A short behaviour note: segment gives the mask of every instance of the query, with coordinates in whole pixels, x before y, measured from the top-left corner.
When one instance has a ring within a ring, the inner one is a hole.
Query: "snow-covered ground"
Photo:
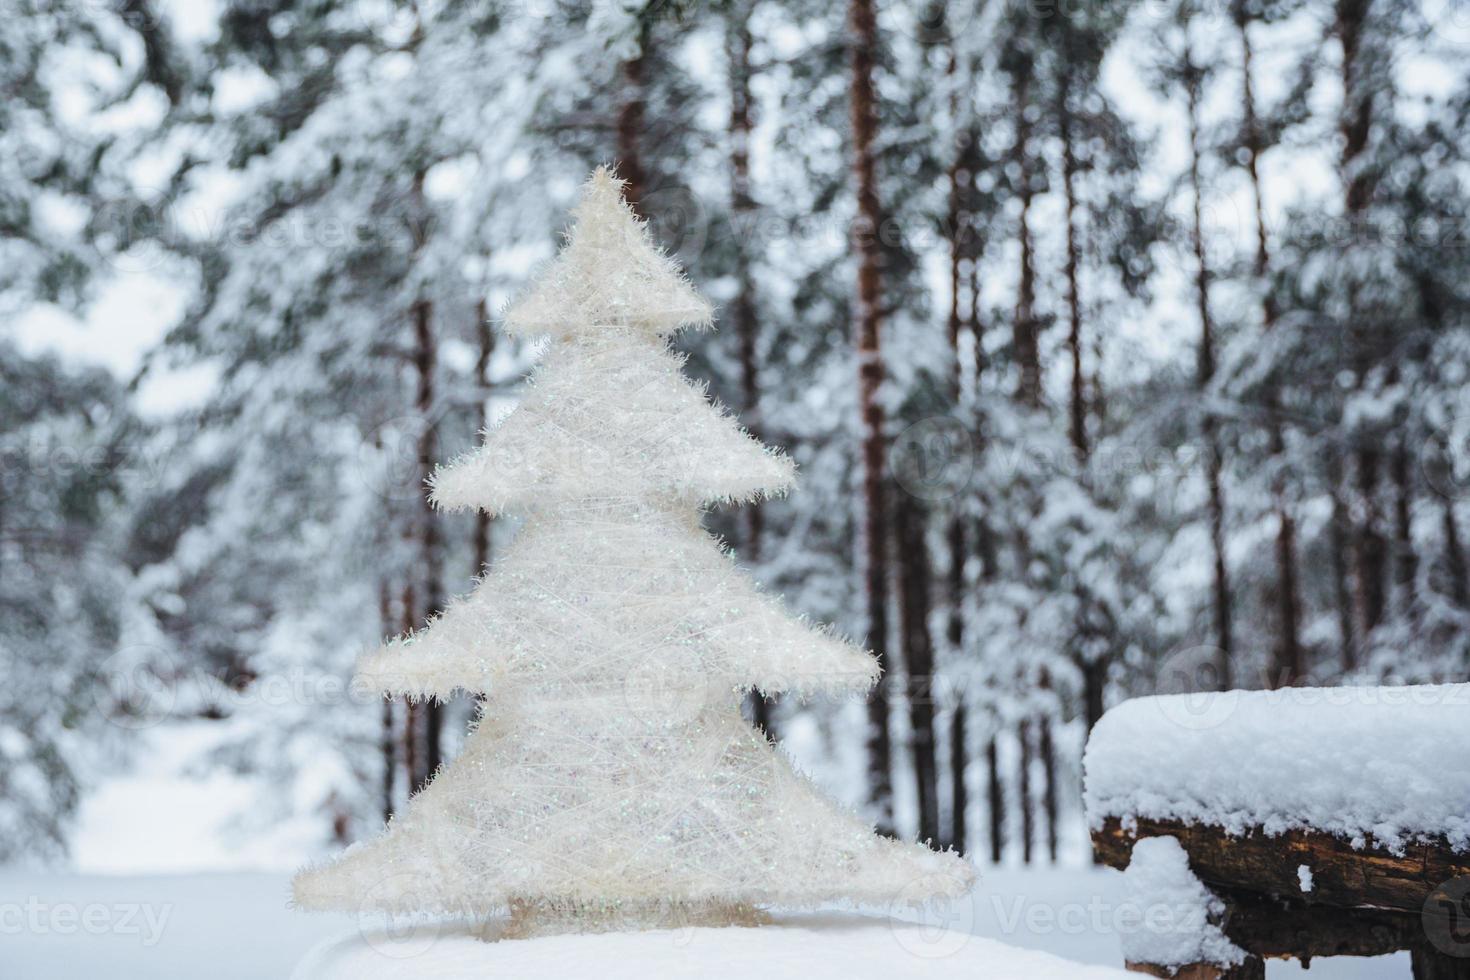
[[[6,980],[230,980],[285,980],[312,947],[358,929],[352,916],[299,914],[287,908],[288,876],[277,874],[202,874],[171,876],[56,875],[0,871],[0,975]],[[1088,869],[985,870],[973,899],[957,907],[950,928],[929,951],[945,943],[956,944],[963,963],[976,964],[964,950],[989,949],[963,940],[968,933],[1021,948],[1044,951],[1082,963],[1117,967],[1121,965],[1120,931],[1132,927],[1119,873]],[[1266,973],[1271,980],[1300,976],[1320,980],[1386,980],[1410,976],[1406,955],[1386,960],[1323,959],[1314,961],[1309,975],[1293,963],[1271,962]],[[848,970],[846,977],[889,975],[857,966]],[[564,977],[545,960],[542,975]],[[1005,974],[974,971],[968,975],[995,979]],[[701,956],[696,947],[683,949],[684,956]],[[515,969],[505,976],[533,976]]]
[[[219,726],[199,724],[159,730],[133,766],[115,773],[85,801],[73,853],[78,872],[65,874],[0,869],[0,980],[286,980],[312,948],[379,927],[380,922],[343,915],[309,915],[289,910],[289,871],[312,855],[309,828],[288,823],[259,827],[240,823],[239,816],[265,789],[246,777],[200,776],[198,762],[227,732]],[[971,935],[1096,966],[1121,967],[1122,937],[1137,921],[1119,872],[1074,865],[1066,868],[982,868],[979,888],[944,919],[945,930],[929,932],[928,952],[953,948],[970,975],[999,980],[1007,958],[990,947],[963,938]],[[1271,962],[1266,969],[1270,980],[1300,976],[1323,980],[1386,980],[1410,975],[1406,955],[1384,960],[1315,960],[1309,976],[1295,963]],[[886,976],[877,954],[846,968],[847,977]],[[680,956],[720,958],[727,938],[715,937],[707,948],[682,946]],[[904,949],[886,922],[878,931],[887,952]],[[565,974],[547,960],[538,972],[560,979]],[[457,947],[449,934],[440,955],[451,955]],[[612,955],[619,942],[604,943],[602,956]],[[535,976],[529,967],[500,975]],[[939,968],[919,975],[944,976]]]
[[[317,949],[300,966],[292,980],[464,980],[474,977],[522,977],[597,978],[601,980],[643,980],[647,977],[698,980],[736,980],[758,976],[766,980],[844,980],[855,977],[882,977],[888,980],[985,977],[990,980],[1123,980],[1130,976],[1116,968],[1079,965],[1048,954],[1016,948],[996,941],[859,916],[829,914],[783,917],[759,928],[695,929],[555,937],[489,944],[463,932],[437,935],[429,945],[404,944],[410,956],[395,957],[391,951],[396,944],[374,933],[355,934]]]
[[[257,819],[262,804],[279,792],[264,776],[239,774],[211,760],[212,754],[251,737],[248,720],[183,720],[137,732],[129,764],[99,778],[82,802],[69,850],[74,868],[85,873],[138,874],[250,871],[291,872],[322,842],[324,821],[319,815],[295,814],[285,819]]]

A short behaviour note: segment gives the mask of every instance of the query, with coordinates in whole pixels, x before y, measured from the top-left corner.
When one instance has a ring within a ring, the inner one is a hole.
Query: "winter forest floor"
[[[0,870],[0,977],[4,980],[176,980],[286,980],[305,952],[325,940],[354,932],[358,924],[352,916],[298,914],[287,907],[290,871],[310,853],[311,827],[302,822],[267,822],[257,828],[239,823],[237,816],[270,795],[251,779],[197,769],[200,754],[231,733],[213,723],[174,727],[151,739],[147,762],[104,781],[85,803],[73,850],[74,872]],[[1121,967],[1119,908],[1122,901],[1122,875],[1082,864],[1080,848],[1068,848],[1071,858],[1064,867],[982,867],[980,884],[952,921],[957,930],[1088,964]],[[1410,975],[1406,954],[1396,961],[1343,959],[1315,960],[1308,975],[1296,963],[1268,963],[1268,978],[1307,976],[1320,980],[1389,980]]]
[[[78,925],[72,935],[59,930],[27,931],[3,937],[5,980],[94,980],[99,977],[158,980],[287,980],[296,962],[316,943],[353,931],[351,916],[299,914],[286,908],[288,875],[249,873],[139,876],[63,875],[5,872],[0,873],[0,905],[33,903],[43,917],[62,922],[57,912],[70,906],[85,916],[88,906],[105,908],[117,928],[95,935]],[[1091,964],[1121,967],[1119,938],[1111,916],[1119,900],[1121,880],[1116,872],[1088,869],[994,869],[983,871],[981,885],[961,917],[973,934]],[[1389,960],[1330,959],[1314,961],[1309,975],[1294,963],[1268,963],[1268,978],[1309,976],[1315,980],[1389,980],[1410,975],[1406,955]],[[126,910],[140,905],[145,909],[125,924]]]

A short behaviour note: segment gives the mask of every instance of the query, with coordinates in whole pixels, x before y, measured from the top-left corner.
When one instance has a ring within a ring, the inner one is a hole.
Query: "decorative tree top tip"
[[[708,328],[713,322],[713,306],[696,292],[676,263],[654,243],[646,224],[623,198],[624,183],[605,166],[597,169],[585,184],[565,246],[527,294],[507,310],[504,323],[509,332],[523,336],[550,335],[567,339],[609,328],[629,328],[661,337],[685,326]]]

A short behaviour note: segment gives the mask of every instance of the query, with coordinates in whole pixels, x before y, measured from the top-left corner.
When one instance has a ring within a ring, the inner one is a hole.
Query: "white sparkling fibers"
[[[520,511],[527,518],[516,540],[468,596],[453,602],[435,621],[364,660],[361,676],[389,694],[444,698],[459,690],[485,694],[481,720],[464,748],[378,837],[296,877],[294,899],[300,908],[463,916],[485,922],[508,911],[511,923],[497,937],[662,926],[752,924],[770,907],[805,907],[834,901],[898,907],[968,891],[975,873],[961,857],[879,837],[864,822],[822,797],[739,712],[744,692],[846,693],[867,690],[878,676],[869,654],[790,615],[757,588],[698,522],[702,506],[784,492],[794,477],[790,461],[756,442],[684,378],[663,337],[682,325],[708,326],[711,312],[621,198],[620,183],[600,169],[587,184],[567,246],[545,276],[505,318],[512,331],[552,335],[528,398],[478,450],[435,474],[432,497],[441,507]]]

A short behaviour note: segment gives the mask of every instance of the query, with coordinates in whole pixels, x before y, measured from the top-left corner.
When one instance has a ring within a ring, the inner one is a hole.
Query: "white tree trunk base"
[[[622,932],[734,926],[755,927],[769,922],[769,916],[750,905],[727,903],[633,903],[588,903],[569,901],[518,901],[513,903],[508,920],[490,920],[481,931],[481,938],[488,940],[513,940],[564,934]]]

